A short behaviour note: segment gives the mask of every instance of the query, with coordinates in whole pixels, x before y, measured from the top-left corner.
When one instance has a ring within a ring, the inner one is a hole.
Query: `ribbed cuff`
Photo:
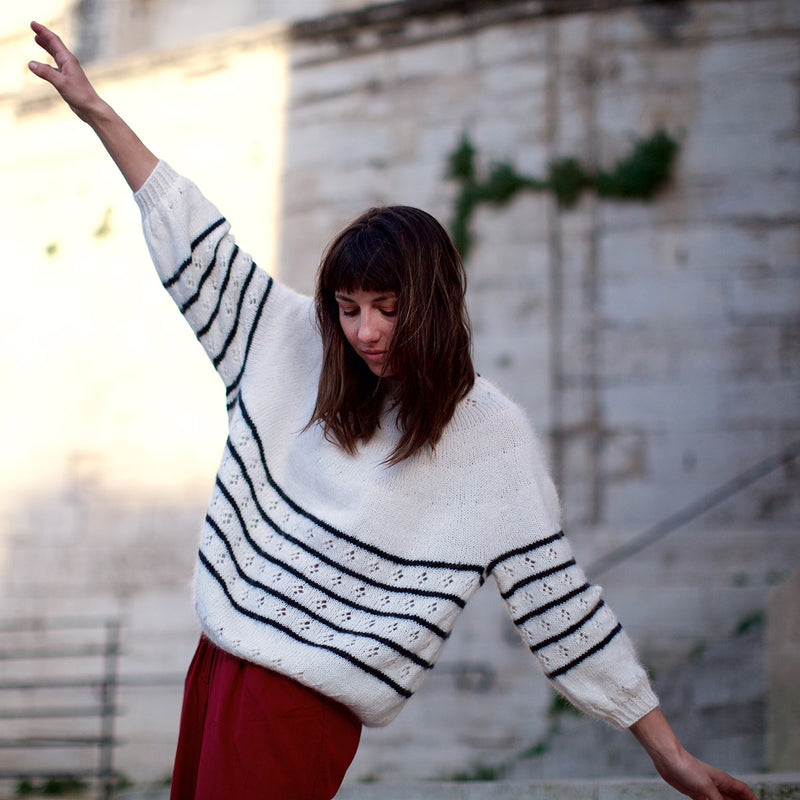
[[[166,193],[169,188],[179,177],[178,173],[174,170],[164,161],[159,161],[153,171],[140,189],[133,196],[144,217],[151,210]]]
[[[627,729],[641,718],[660,705],[657,697],[650,686],[647,686],[637,695],[629,700],[614,716],[614,723],[623,729]]]

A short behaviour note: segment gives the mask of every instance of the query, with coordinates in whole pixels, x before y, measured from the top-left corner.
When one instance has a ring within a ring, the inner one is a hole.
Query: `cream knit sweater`
[[[481,377],[457,409],[435,450],[422,452],[390,468],[382,464],[397,442],[398,430],[390,417],[354,457],[325,439],[318,425],[305,430],[315,402],[322,353],[311,301],[275,283],[236,246],[226,221],[192,184],[161,162],[135,197],[141,209],[146,240],[163,283],[189,322],[225,384],[229,414],[229,436],[202,533],[196,582],[196,607],[205,634],[222,649],[288,676],[350,707],[366,725],[386,725],[400,710],[434,664],[458,616],[472,594],[491,574],[524,640],[558,690],[585,711],[625,728],[658,704],[621,626],[576,564],[560,527],[558,502],[538,445],[521,410]]]

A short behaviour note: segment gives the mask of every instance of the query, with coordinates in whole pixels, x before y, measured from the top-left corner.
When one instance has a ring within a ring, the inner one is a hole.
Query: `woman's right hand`
[[[55,60],[56,68],[37,61],[30,61],[28,67],[38,77],[50,83],[55,88],[77,116],[91,125],[93,116],[101,112],[104,104],[87,77],[77,58],[64,44],[60,37],[43,25],[34,21],[30,25],[35,34],[35,42],[43,48]]]
[[[84,72],[78,60],[57,35],[40,23],[32,22],[31,27],[35,34],[35,41],[52,56],[57,68],[35,61],[29,62],[29,67],[33,73],[53,86],[77,116],[92,127],[134,192],[142,186],[159,161],[129,127],[97,93]]]

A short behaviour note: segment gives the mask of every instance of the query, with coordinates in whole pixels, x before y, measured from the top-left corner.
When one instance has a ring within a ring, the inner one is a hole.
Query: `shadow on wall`
[[[126,613],[145,595],[172,593],[184,597],[186,606],[191,606],[190,583],[205,501],[186,498],[184,503],[170,503],[166,498],[143,495],[122,496],[86,482],[77,482],[54,493],[28,497],[20,506],[7,513],[9,522],[4,537],[0,600],[0,616],[46,618],[65,615]]]

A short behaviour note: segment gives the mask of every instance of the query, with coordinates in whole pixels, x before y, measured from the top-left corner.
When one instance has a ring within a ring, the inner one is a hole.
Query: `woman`
[[[466,600],[492,574],[515,623],[550,680],[579,707],[635,734],[666,781],[692,798],[755,798],[748,786],[688,755],[672,732],[620,625],[575,563],[559,525],[558,503],[539,450],[521,411],[472,369],[463,266],[441,225],[424,212],[402,206],[370,210],[340,233],[323,255],[314,303],[274,283],[234,243],[225,220],[194,186],[157,159],[96,93],[74,57],[52,31],[32,22],[37,41],[55,60],[57,69],[31,61],[32,72],[52,84],[77,115],[94,129],[130,186],[141,209],[146,240],[160,275],[226,385],[231,430],[201,538],[195,600],[204,633],[187,678],[172,798],[331,798],[357,748],[361,724],[386,725],[399,711],[434,663]]]

